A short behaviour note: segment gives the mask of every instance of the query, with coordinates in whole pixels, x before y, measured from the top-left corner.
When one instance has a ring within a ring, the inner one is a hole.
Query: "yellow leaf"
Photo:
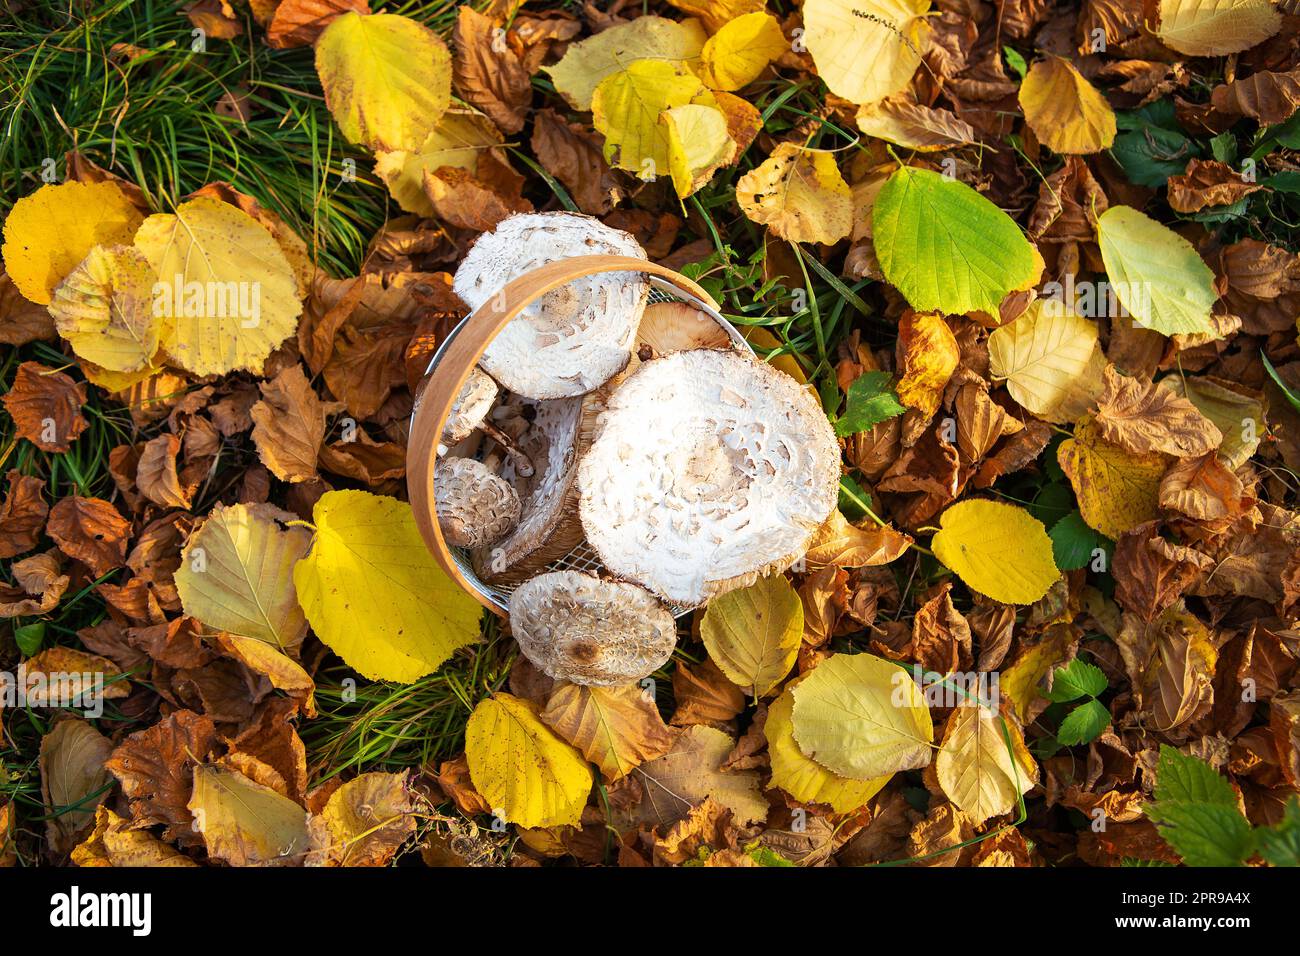
[[[744,175],[736,184],[736,199],[742,210],[750,220],[769,227],[774,234],[792,242],[818,242],[831,244],[847,236],[852,228],[852,195],[836,164],[834,153],[823,150],[804,149],[792,143],[781,143],[762,164]]]
[[[779,58],[789,47],[776,19],[766,12],[753,12],[738,17],[725,24],[705,44],[702,51],[701,77],[711,89],[731,91],[740,89],[756,79],[772,60]]]
[[[956,503],[947,509],[940,518],[940,531],[933,536],[932,545],[935,556],[972,589],[997,601],[1009,604],[1028,604],[1040,599],[1060,576],[1054,562],[1052,544],[1042,523],[1020,507],[996,501],[974,499]]]
[[[71,852],[71,862],[80,867],[194,867],[198,865],[146,830],[131,829],[133,821],[119,816],[106,806],[96,808],[95,828],[93,833]],[[3,856],[3,811],[0,811],[0,856]]]
[[[534,704],[506,693],[499,693],[479,703],[470,717],[465,732],[465,750],[472,783],[493,810],[509,822],[524,827],[546,827],[578,824],[595,779],[590,767],[577,750],[565,742],[540,720]]]
[[[1206,376],[1192,376],[1176,373],[1163,377],[1158,384],[1171,390],[1176,395],[1186,398],[1218,428],[1224,438],[1216,451],[1229,469],[1236,470],[1253,456],[1267,430],[1261,395],[1241,385],[1242,392],[1228,387],[1228,383]]]
[[[664,110],[657,121],[666,128],[668,166],[677,196],[684,198],[705,185],[718,167],[731,161],[736,151],[736,143],[729,137],[726,116],[712,105],[689,104]]]
[[[276,521],[294,517],[269,505],[236,505],[228,507],[219,504],[191,535],[183,551],[181,564],[173,576],[185,613],[213,629],[260,641],[289,654],[295,654],[308,628],[293,587],[293,565],[305,555],[310,544],[310,532],[300,527],[281,528]]]
[[[151,215],[136,232],[135,245],[154,268],[158,281],[154,306],[164,325],[163,348],[175,365],[197,375],[222,374],[242,369],[260,373],[265,358],[295,331],[302,307],[293,270],[278,243],[264,226],[235,206],[209,198],[198,198],[180,205],[174,214]]]
[[[783,575],[777,574],[760,579],[748,587],[729,592],[709,603],[700,625],[700,634],[710,657],[727,678],[754,698],[762,697],[786,676],[794,664],[803,636],[803,609],[797,593]]]
[[[546,68],[556,89],[572,107],[581,111],[592,110],[595,90],[604,79],[641,59],[656,60],[679,64],[698,59],[706,40],[705,32],[697,20],[678,22],[655,16],[639,16],[629,22],[615,25],[589,38],[569,45],[564,56],[552,67]]]
[[[966,814],[974,826],[1012,810],[1019,796],[1029,791],[1036,783],[1038,776],[1037,764],[1025,748],[1018,728],[983,705],[966,704],[953,710],[940,748],[935,760],[935,771],[940,786],[956,806]]]
[[[1012,322],[995,330],[988,339],[990,371],[995,378],[1005,379],[1008,391],[1013,399],[1029,411],[1038,414],[1050,413],[1068,397],[1073,383],[1084,373],[1097,346],[1098,332],[1095,323],[1050,300],[1036,300],[1026,312]]]
[[[1159,516],[1158,495],[1160,481],[1171,459],[1161,454],[1133,455],[1103,439],[1095,422],[1088,418],[1076,426],[1073,438],[1065,441],[1058,447],[1058,462],[1073,486],[1084,522],[1108,538],[1115,539],[1140,524]]]
[[[872,104],[904,88],[921,62],[929,29],[922,16],[930,10],[930,0],[806,0],[803,7],[804,41],[820,76],[833,93],[859,105]]]
[[[1055,56],[1048,56],[1031,67],[1020,88],[1019,99],[1026,121],[1040,141],[1058,154],[1092,154],[1108,148],[1114,143],[1116,131],[1115,114],[1101,93],[1086,80],[1070,62]]]
[[[1282,18],[1276,4],[1270,0],[1160,0],[1158,10],[1158,25],[1155,32],[1159,40],[1172,49],[1190,56],[1220,56],[1245,50],[1273,36],[1282,27]]]
[[[782,347],[782,343],[773,333],[763,326],[741,326],[740,330],[743,338],[752,345],[762,350],[774,350]],[[807,384],[807,377],[798,361],[788,351],[776,356],[765,359],[773,366],[793,378],[801,384]]]
[[[960,361],[960,348],[944,317],[937,313],[909,313],[900,321],[898,346],[900,376],[895,388],[899,400],[903,405],[917,409],[929,417],[937,411],[945,387]]]
[[[623,778],[639,765],[667,753],[673,743],[673,734],[663,722],[652,696],[636,684],[609,687],[562,684],[553,691],[541,716],[542,720],[598,767],[607,780],[614,781]]]
[[[109,371],[121,373],[137,372],[148,367],[158,349],[161,323],[153,308],[154,271],[141,253],[132,246],[109,246],[95,245],[85,258],[55,289],[49,307],[59,333],[71,346],[78,357]]]
[[[443,41],[430,29],[407,17],[391,14],[360,15],[350,11],[334,19],[316,41],[315,63],[330,111],[349,142],[362,143],[372,150],[412,150],[418,148],[437,124],[450,103],[451,57]]]
[[[856,780],[837,776],[803,754],[794,739],[792,713],[795,700],[790,686],[769,707],[764,727],[771,767],[771,786],[780,788],[800,802],[827,804],[837,813],[847,814],[865,805],[891,779],[892,773],[867,780]]]
[[[711,34],[721,29],[727,22],[745,14],[761,11],[765,6],[767,0],[668,0],[671,5],[691,17],[699,18]]]
[[[487,117],[469,110],[449,109],[442,117],[437,126],[415,151],[398,150],[378,152],[374,171],[386,184],[392,197],[403,210],[428,218],[436,213],[423,188],[424,174],[445,166],[463,169],[472,174],[477,173],[480,159],[491,149],[503,145],[501,135]]]
[[[604,156],[614,166],[637,173],[643,179],[652,180],[669,169],[668,127],[657,120],[664,110],[694,102],[710,104],[712,99],[697,76],[683,65],[657,60],[636,60],[625,69],[608,75],[595,90],[591,105],[594,127],[605,137]]]
[[[906,670],[896,664],[869,654],[833,654],[808,673],[793,689],[793,735],[802,753],[836,774],[862,781],[922,767],[930,764],[933,725],[921,691]]]
[[[409,683],[433,671],[458,648],[479,640],[480,605],[437,566],[421,539],[408,503],[360,491],[327,492],[316,503],[312,512],[317,534],[310,554],[295,565],[293,578],[303,610],[316,635],[352,667],[368,678]]]
[[[1010,667],[1006,668],[998,689],[1012,703],[1015,716],[1023,723],[1027,723],[1035,711],[1035,701],[1041,702],[1038,712],[1047,705],[1040,691],[1048,674],[1065,661],[1076,638],[1068,624],[1051,628],[1041,640],[1023,650]]]
[[[49,305],[54,288],[77,267],[95,245],[129,244],[143,217],[113,182],[83,183],[73,182],[46,185],[15,203],[4,222],[2,251],[6,272],[23,297],[37,304]]]
[[[201,833],[210,856],[235,866],[289,865],[308,848],[307,811],[287,797],[235,771],[211,765],[198,765],[194,767],[192,795],[187,805],[195,819],[195,826]]]
[[[324,808],[308,822],[313,848],[307,860],[307,866],[385,866],[417,828],[411,790],[407,786],[407,773],[363,773],[346,782],[331,794]]]

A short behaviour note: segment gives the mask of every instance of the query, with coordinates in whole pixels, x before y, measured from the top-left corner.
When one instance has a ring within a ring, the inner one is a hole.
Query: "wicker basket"
[[[408,444],[407,461],[408,494],[419,530],[430,552],[446,573],[492,612],[505,617],[513,585],[493,585],[480,580],[464,550],[446,544],[435,514],[434,472],[439,439],[452,406],[468,376],[495,335],[531,303],[552,290],[581,277],[606,272],[639,272],[645,275],[651,287],[649,302],[681,301],[704,311],[726,331],[737,349],[753,354],[752,349],[736,329],[722,318],[712,297],[693,281],[669,269],[641,259],[607,255],[559,259],[509,282],[505,288],[460,323],[437,349],[418,388]],[[583,541],[539,572],[574,569],[596,574],[603,568],[595,552]],[[671,608],[677,614],[687,613],[683,608]]]

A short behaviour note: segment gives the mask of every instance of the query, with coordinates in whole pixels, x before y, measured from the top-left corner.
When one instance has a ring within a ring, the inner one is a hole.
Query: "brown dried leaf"
[[[76,383],[70,376],[29,360],[19,365],[9,392],[0,399],[14,422],[17,436],[31,442],[43,451],[53,453],[68,452],[72,443],[89,425],[80,412],[87,399],[85,383]]]
[[[1185,458],[1201,456],[1216,450],[1224,438],[1218,428],[1189,401],[1156,384],[1122,376],[1113,366],[1108,366],[1105,373],[1105,388],[1099,400],[1095,421],[1106,440],[1137,456],[1158,452]]]
[[[0,558],[10,558],[34,549],[39,541],[49,510],[42,493],[44,483],[35,477],[23,475],[16,470],[10,470],[7,475],[9,485],[4,502],[0,506]]]
[[[87,565],[95,577],[101,577],[114,568],[121,567],[125,562],[130,525],[110,502],[97,498],[87,498],[74,495],[61,499],[51,508],[46,531],[64,554]]]
[[[453,38],[456,52],[453,61],[453,77],[456,89],[467,102],[481,110],[505,133],[514,134],[522,129],[532,92],[530,73],[513,50],[498,38],[502,36],[500,23],[465,4],[459,7]]]
[[[613,687],[593,687],[565,684],[554,689],[541,715],[542,720],[599,767],[607,780],[618,780],[643,763],[661,756],[671,748],[674,737],[661,718],[653,698],[635,684]]]
[[[618,178],[603,157],[600,138],[583,124],[566,122],[555,110],[543,109],[536,114],[531,142],[532,151],[544,168],[567,188],[580,209],[589,215],[600,216],[609,212],[625,194]]]
[[[261,460],[276,477],[289,482],[306,481],[317,477],[317,461],[326,430],[327,406],[320,401],[299,364],[295,363],[281,371],[273,380],[260,384],[262,399],[252,406],[249,413],[254,423],[252,436]]]
[[[1195,213],[1207,207],[1229,205],[1263,188],[1262,184],[1246,180],[1238,170],[1218,161],[1193,158],[1189,162],[1184,174],[1171,176],[1168,181],[1168,202],[1174,210],[1181,213]]]
[[[371,13],[368,3],[364,0],[280,0],[276,7],[266,35],[268,45],[277,49],[311,46],[329,23],[344,13],[352,11],[364,16]]]
[[[129,802],[133,819],[138,826],[164,825],[163,838],[184,846],[202,845],[202,838],[194,829],[192,816],[188,808],[193,782],[193,768],[207,757],[217,743],[215,726],[211,718],[180,709],[151,727],[131,734],[115,749],[104,765],[119,781]]]
[[[41,739],[39,759],[42,795],[47,815],[46,825],[47,839],[54,854],[61,857],[71,852],[94,823],[96,810],[111,794],[112,778],[103,765],[113,749],[111,742],[85,720],[77,717],[68,717],[57,722],[51,731]]]
[[[1285,73],[1262,71],[1214,88],[1210,101],[1215,110],[1228,114],[1246,116],[1266,125],[1278,124],[1290,118],[1300,104],[1300,68]]]

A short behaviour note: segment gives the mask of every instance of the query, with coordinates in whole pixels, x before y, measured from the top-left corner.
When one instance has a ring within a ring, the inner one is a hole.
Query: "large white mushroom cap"
[[[650,288],[641,273],[618,272],[583,276],[540,297],[496,336],[479,361],[483,368],[509,391],[531,398],[544,399],[579,396],[599,387],[627,366]],[[607,254],[647,258],[632,235],[609,227],[588,216],[559,212],[515,215],[502,220],[492,232],[481,234],[460,264],[454,277],[454,292],[472,309],[477,309],[512,280],[551,261],[577,256]]]
[[[637,680],[657,670],[670,658],[676,642],[675,622],[670,612],[645,590],[632,584],[606,581],[579,571],[560,571],[539,575],[520,586],[510,597],[510,628],[526,658],[550,677],[586,685],[617,685]]]
[[[787,568],[803,554],[814,533],[837,506],[840,452],[831,425],[812,394],[788,376],[755,358],[732,351],[692,350],[645,362],[613,393],[597,427],[597,436],[579,464],[580,514],[585,533],[607,569],[622,579],[639,583],[667,600],[682,606],[697,606],[724,592],[751,584],[758,576]]]

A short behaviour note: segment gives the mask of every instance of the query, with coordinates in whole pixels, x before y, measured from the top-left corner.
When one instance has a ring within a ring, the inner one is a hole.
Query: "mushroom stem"
[[[531,477],[535,470],[532,462],[512,441],[508,436],[494,425],[485,420],[478,426],[482,431],[496,442],[498,447],[513,462],[517,475],[523,478]],[[495,449],[491,455],[496,454]]]

